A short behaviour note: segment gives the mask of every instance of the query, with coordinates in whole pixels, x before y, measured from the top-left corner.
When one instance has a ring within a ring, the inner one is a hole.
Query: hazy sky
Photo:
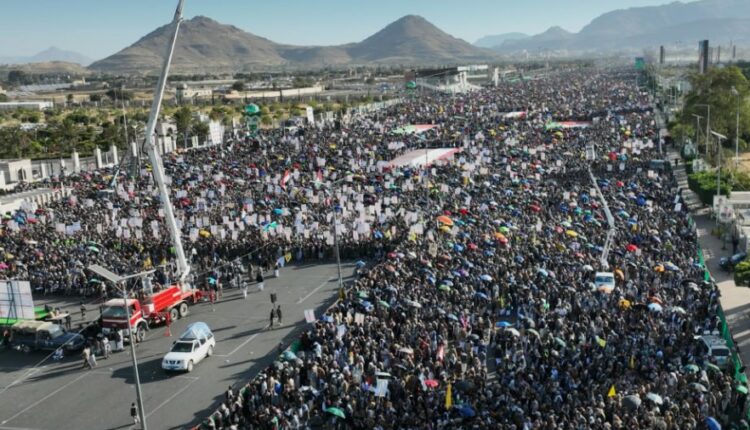
[[[517,31],[533,34],[541,32],[556,24],[575,33],[601,13],[620,8],[664,4],[672,0],[382,0],[374,1],[336,0],[186,0],[185,18],[203,14],[222,23],[233,25],[276,42],[304,45],[328,45],[360,41],[405,14],[420,14],[445,31],[472,43],[482,36]],[[157,27],[170,21],[178,0],[0,0],[0,56],[21,56],[32,55],[51,46],[75,51],[96,59],[110,55],[134,42]]]

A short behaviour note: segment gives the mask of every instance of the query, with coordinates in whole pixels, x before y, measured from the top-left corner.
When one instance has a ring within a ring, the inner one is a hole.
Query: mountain
[[[495,49],[507,50],[520,49],[536,50],[541,49],[568,49],[570,45],[575,39],[575,34],[568,31],[558,26],[554,26],[542,33],[522,39],[516,40],[507,40],[501,45]]]
[[[514,40],[523,39],[529,37],[527,34],[518,32],[512,32],[494,35],[485,36],[481,38],[474,42],[474,46],[485,48],[492,48],[500,45],[507,40]]]
[[[255,67],[282,66],[315,66],[380,63],[428,64],[484,61],[494,58],[496,53],[473,46],[465,41],[449,35],[421,17],[410,15],[397,20],[361,42],[335,46],[296,46],[277,43],[232,26],[219,23],[209,18],[198,16],[183,23],[180,28],[172,66],[174,73],[214,73],[243,71]],[[148,34],[132,45],[111,56],[91,64],[90,68],[95,71],[113,73],[153,73],[158,71],[171,33],[171,26],[165,25]]]
[[[750,0],[700,0],[686,3],[677,1],[663,5],[620,9],[605,13],[594,19],[577,33],[559,32],[559,37],[549,30],[542,34],[519,40],[507,40],[493,50],[506,53],[544,49],[552,50],[563,49],[571,51],[615,51],[629,48],[636,49],[679,41],[697,44],[698,40],[708,38],[713,41],[726,43],[730,41],[750,40],[750,27],[741,21],[750,19]]]
[[[472,45],[465,41],[454,37],[444,32],[420,16],[408,15],[390,24],[380,31],[348,49],[353,58],[361,62],[420,63],[438,63],[442,62],[455,63],[487,59],[488,55],[485,51]]]
[[[284,64],[286,60],[279,54],[277,44],[269,40],[241,30],[233,26],[224,25],[205,17],[199,16],[181,23],[171,69],[176,73],[188,72],[195,73],[214,71],[219,72],[241,71],[245,65],[267,65],[272,66]],[[172,33],[170,25],[163,25],[145,36],[132,45],[113,55],[91,64],[90,68],[97,71],[121,73],[138,73],[159,71],[162,65],[164,53]]]
[[[76,52],[60,49],[56,47],[51,47],[30,57],[0,57],[0,64],[18,64],[37,63],[60,62],[73,63],[85,66],[91,63],[93,61],[82,54]]]
[[[30,74],[62,74],[78,76],[85,76],[91,74],[90,70],[76,63],[63,62],[57,61],[52,61],[50,62],[30,63],[18,64],[0,65],[0,75],[4,75],[13,70],[20,71]]]

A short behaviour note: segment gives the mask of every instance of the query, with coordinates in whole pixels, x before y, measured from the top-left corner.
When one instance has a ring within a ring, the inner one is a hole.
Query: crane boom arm
[[[166,54],[158,83],[155,92],[145,133],[145,150],[152,165],[153,176],[158,188],[164,211],[165,219],[175,251],[177,261],[178,277],[183,283],[189,273],[190,269],[182,244],[181,233],[177,226],[172,205],[169,196],[169,191],[165,182],[165,176],[161,158],[154,143],[154,136],[156,124],[159,114],[171,61],[174,53],[179,27],[182,21],[182,13],[184,0],[179,1],[172,23],[173,32]]]

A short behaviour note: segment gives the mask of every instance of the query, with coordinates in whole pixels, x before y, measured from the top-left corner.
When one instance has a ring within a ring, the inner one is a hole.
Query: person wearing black
[[[276,310],[276,317],[278,321],[279,325],[282,325],[282,313],[280,305],[279,304]]]
[[[257,290],[262,292],[264,288],[264,279],[261,268],[260,268],[256,277],[256,281],[258,284],[257,288],[259,289]]]
[[[137,407],[134,401],[132,404],[131,402],[130,413],[131,417],[133,420],[134,425],[138,425],[140,420],[139,419]]]
[[[270,313],[269,326],[269,328],[273,328],[273,327],[275,312],[273,308],[273,306]]]

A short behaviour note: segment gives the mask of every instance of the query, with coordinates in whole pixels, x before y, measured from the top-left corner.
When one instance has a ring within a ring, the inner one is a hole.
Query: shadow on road
[[[249,363],[253,363],[250,367],[235,373],[224,379],[230,383],[234,391],[238,392],[241,387],[248,382],[258,374],[273,364],[279,356],[278,350],[273,350],[264,356],[251,358],[246,360],[235,363],[225,365],[219,367],[231,367]],[[280,341],[285,349],[293,342],[299,339],[304,330],[310,326],[303,320],[290,325],[284,325],[272,328],[258,329],[250,330],[244,333],[239,334],[232,337],[242,337],[249,336],[256,333],[266,331],[274,331],[293,327],[293,329]],[[183,425],[171,427],[169,430],[177,430],[187,428],[191,428],[200,424],[218,408],[224,400],[224,393],[220,392],[214,398],[209,406],[194,413],[194,419],[190,422]],[[336,302],[337,298],[334,294],[318,306],[315,310],[316,315],[319,315]]]

